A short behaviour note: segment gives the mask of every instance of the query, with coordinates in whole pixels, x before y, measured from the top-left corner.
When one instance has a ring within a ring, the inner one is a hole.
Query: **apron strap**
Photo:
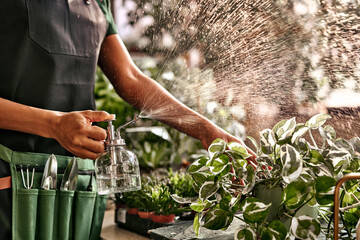
[[[11,162],[12,155],[13,151],[10,149],[0,144],[0,158],[9,163]]]
[[[7,177],[0,178],[0,190],[11,188],[11,177],[9,176]]]

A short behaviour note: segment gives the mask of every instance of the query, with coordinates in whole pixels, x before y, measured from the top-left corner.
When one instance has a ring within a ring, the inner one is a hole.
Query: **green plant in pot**
[[[143,177],[142,180],[142,189],[138,191],[137,190],[137,194],[138,200],[136,201],[138,204],[138,214],[140,218],[147,218],[145,219],[151,218],[151,213],[155,210],[153,201],[152,196],[152,191],[155,184],[153,180],[154,179],[152,179],[148,177]]]
[[[180,204],[175,201],[171,196],[171,194],[169,190],[169,188],[165,183],[161,182],[153,187],[152,190],[152,197],[154,213],[151,217],[154,222],[157,222],[166,223],[174,221],[175,215],[178,211],[178,208]]]
[[[330,125],[323,125],[330,116],[326,114],[317,114],[305,123],[296,123],[295,118],[280,121],[271,129],[266,129],[260,132],[260,144],[250,137],[256,148],[256,161],[247,161],[250,155],[244,146],[237,143],[226,143],[220,139],[216,139],[208,149],[209,156],[202,156],[191,165],[188,170],[194,181],[193,187],[199,193],[196,201],[181,198],[181,202],[191,202],[190,206],[197,214],[194,220],[194,228],[197,235],[201,226],[215,230],[228,228],[234,218],[239,218],[243,222],[235,235],[236,239],[285,239],[290,236],[300,239],[316,239],[320,233],[330,237],[332,233],[332,215],[333,193],[334,187],[338,179],[348,172],[359,172],[359,151],[360,143],[359,138],[354,138],[348,141],[337,137],[335,131]],[[352,182],[346,185],[342,195],[342,207],[344,208],[357,202],[357,182]],[[349,238],[354,227],[354,219],[360,211],[356,209],[343,214],[343,224]],[[327,222],[328,230],[321,230],[320,219]],[[270,199],[264,195],[270,195]]]
[[[122,201],[124,201],[127,208],[127,212],[130,214],[137,214],[138,212],[139,206],[141,206],[142,202],[141,203],[141,198],[139,198],[139,194],[138,191],[133,191],[129,192],[125,192],[120,194],[118,193],[114,194],[117,195],[122,195]]]

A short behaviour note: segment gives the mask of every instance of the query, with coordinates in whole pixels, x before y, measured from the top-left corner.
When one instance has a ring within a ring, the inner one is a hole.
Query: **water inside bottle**
[[[113,182],[110,174],[108,175],[98,175],[97,178],[97,183],[98,193],[99,195],[103,195],[111,193],[113,189]]]
[[[140,190],[141,188],[141,179],[139,174],[121,174],[123,175],[118,175],[116,179],[115,187],[114,191],[117,192],[126,192]]]

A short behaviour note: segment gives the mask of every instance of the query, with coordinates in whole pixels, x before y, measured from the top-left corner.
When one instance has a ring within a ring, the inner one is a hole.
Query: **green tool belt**
[[[76,191],[62,191],[58,190],[66,167],[72,158],[55,155],[58,163],[57,190],[45,190],[39,189],[46,161],[50,155],[46,154],[16,152],[0,145],[0,158],[4,160],[10,164],[11,176],[11,183],[13,200],[12,215],[12,240],[23,240],[44,239],[48,240],[71,239],[78,240],[99,239],[107,200],[107,195],[98,195],[96,191],[96,182],[95,177],[91,177],[94,172],[94,161],[87,159],[77,159],[78,165],[78,178]],[[23,175],[25,179],[25,185],[29,175],[30,183],[32,178],[33,168],[35,172],[31,189],[25,189],[22,176]],[[93,191],[86,191],[90,185]]]

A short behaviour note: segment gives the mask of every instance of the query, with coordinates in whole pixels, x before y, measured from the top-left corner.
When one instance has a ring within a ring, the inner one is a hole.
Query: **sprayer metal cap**
[[[124,146],[125,144],[125,140],[121,138],[118,138],[114,140],[114,145],[120,145]]]

